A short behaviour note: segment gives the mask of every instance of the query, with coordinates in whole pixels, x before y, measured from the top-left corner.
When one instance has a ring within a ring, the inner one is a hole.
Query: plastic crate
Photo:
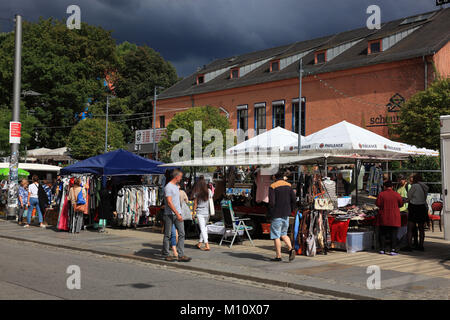
[[[359,232],[348,232],[347,235],[347,252],[355,252],[369,250],[372,248],[373,244],[373,231],[361,231]]]

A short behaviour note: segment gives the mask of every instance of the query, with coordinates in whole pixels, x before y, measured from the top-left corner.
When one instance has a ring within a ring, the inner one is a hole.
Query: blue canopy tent
[[[110,152],[89,158],[66,167],[60,170],[60,175],[66,175],[75,173],[82,174],[88,173],[107,176],[130,175],[162,174],[169,168],[157,167],[164,163],[157,161],[144,158],[122,149],[118,149]]]

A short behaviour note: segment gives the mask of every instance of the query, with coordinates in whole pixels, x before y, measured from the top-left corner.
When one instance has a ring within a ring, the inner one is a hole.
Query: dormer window
[[[279,60],[275,60],[277,61],[272,61],[270,65],[270,72],[275,72],[280,70],[280,64]]]
[[[315,64],[325,63],[326,61],[326,51],[319,51],[315,53]]]
[[[203,74],[199,75],[197,77],[197,85],[204,83],[205,78]]]
[[[381,39],[377,39],[379,40],[369,41],[368,46],[368,54],[372,54],[381,52],[382,50],[382,44]]]
[[[239,68],[233,68],[235,69],[231,69],[230,74],[230,78],[233,79],[239,78]]]

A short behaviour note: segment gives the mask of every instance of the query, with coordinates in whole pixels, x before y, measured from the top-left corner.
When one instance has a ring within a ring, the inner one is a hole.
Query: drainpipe
[[[428,64],[425,56],[423,56],[424,66],[424,86],[425,90],[427,89],[428,85]]]

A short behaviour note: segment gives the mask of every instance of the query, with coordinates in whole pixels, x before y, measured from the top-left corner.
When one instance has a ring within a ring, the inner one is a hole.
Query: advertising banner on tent
[[[9,132],[10,132],[9,138],[9,142],[12,144],[13,143],[20,143],[21,133],[21,123],[19,122],[15,122],[11,121],[10,124],[10,128]]]

